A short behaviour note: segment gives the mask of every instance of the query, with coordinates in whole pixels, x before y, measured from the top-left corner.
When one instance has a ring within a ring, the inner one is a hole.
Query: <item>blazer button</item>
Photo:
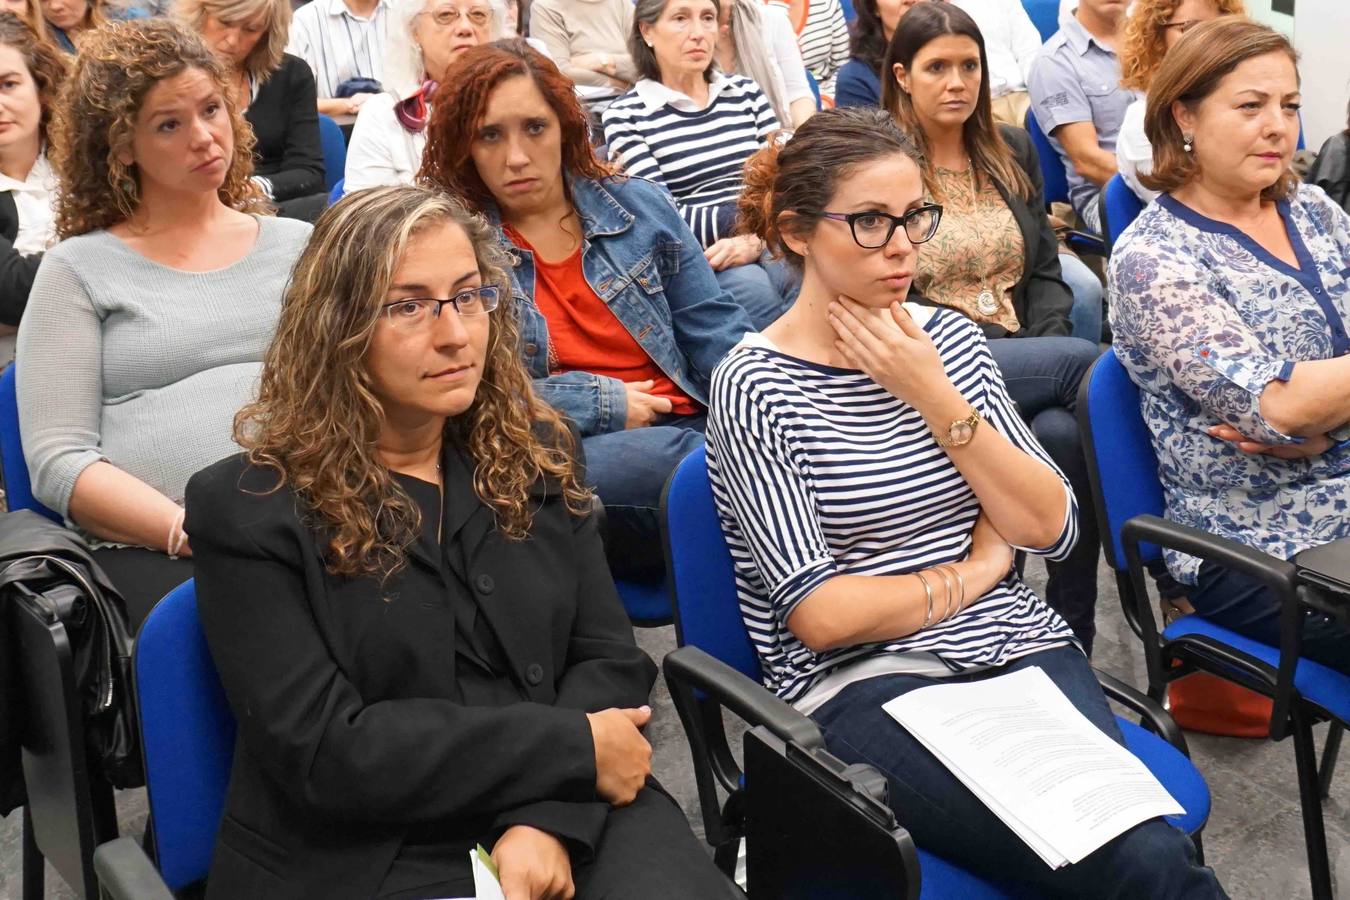
[[[543,679],[544,674],[542,666],[537,663],[530,663],[525,670],[525,677],[527,682],[532,686],[538,686]]]
[[[491,594],[495,588],[495,583],[491,576],[485,574],[481,574],[475,580],[475,586],[478,591],[483,594]]]

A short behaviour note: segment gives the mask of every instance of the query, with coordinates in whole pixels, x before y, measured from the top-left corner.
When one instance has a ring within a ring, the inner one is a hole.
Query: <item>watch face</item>
[[[963,420],[953,424],[950,429],[949,434],[949,438],[952,444],[959,446],[969,442],[973,436],[973,428],[968,421]]]

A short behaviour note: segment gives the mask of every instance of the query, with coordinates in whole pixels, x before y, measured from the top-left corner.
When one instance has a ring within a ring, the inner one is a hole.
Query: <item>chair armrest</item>
[[[1160,704],[1128,684],[1101,670],[1094,668],[1094,673],[1105,695],[1110,699],[1131,710],[1145,719],[1150,730],[1170,743],[1185,756],[1189,757],[1189,751],[1182,731],[1175,721]]]
[[[672,651],[663,659],[663,671],[667,682],[680,682],[706,694],[714,701],[732,712],[752,726],[761,725],[782,740],[792,742],[807,750],[824,749],[824,739],[816,723],[762,686],[735,669],[694,646],[685,646]]]
[[[1292,563],[1271,556],[1248,546],[1193,527],[1169,521],[1153,515],[1139,515],[1127,521],[1122,528],[1121,535],[1133,568],[1137,555],[1138,544],[1144,541],[1194,556],[1206,561],[1237,571],[1262,583],[1283,597],[1293,597],[1297,584],[1297,569]]]
[[[1064,234],[1065,244],[1076,252],[1099,256],[1106,255],[1107,249],[1102,237],[1093,233],[1076,230],[1070,230]]]
[[[102,844],[94,852],[93,865],[104,895],[112,900],[174,900],[173,896],[150,860],[136,841],[127,835]]]

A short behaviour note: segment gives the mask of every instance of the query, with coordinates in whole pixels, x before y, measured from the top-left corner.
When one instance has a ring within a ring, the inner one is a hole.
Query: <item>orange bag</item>
[[[1228,681],[1207,673],[1194,673],[1171,683],[1168,689],[1168,708],[1173,718],[1183,729],[1217,735],[1251,738],[1264,738],[1268,736],[1273,703],[1269,698]]]

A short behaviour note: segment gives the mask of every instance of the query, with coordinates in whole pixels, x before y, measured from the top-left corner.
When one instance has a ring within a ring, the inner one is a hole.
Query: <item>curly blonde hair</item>
[[[421,527],[421,512],[378,457],[376,447],[385,419],[364,361],[398,267],[412,239],[429,228],[450,223],[463,229],[472,243],[482,281],[501,288],[502,302],[492,313],[483,376],[470,408],[446,421],[445,441],[464,449],[474,463],[474,492],[495,513],[497,529],[509,539],[525,539],[531,526],[530,488],[542,477],[560,483],[569,509],[576,515],[588,514],[592,502],[573,465],[574,440],[558,414],[537,399],[518,352],[519,331],[506,268],[509,262],[489,225],[448,194],[422,186],[361,189],[322,213],[292,275],[275,338],[265,358],[258,399],[236,414],[234,434],[254,464],[272,468],[280,474],[276,489],[288,484],[310,510],[311,525],[327,536],[327,570],[338,577],[371,574],[386,577],[400,569]]]
[[[230,25],[263,19],[263,35],[243,63],[243,69],[259,84],[264,83],[281,65],[289,37],[292,9],[290,0],[176,0],[173,6],[173,15],[199,33],[205,28],[207,17],[213,17],[223,24]]]
[[[1119,52],[1119,59],[1122,71],[1121,85],[1135,91],[1146,92],[1166,53],[1164,26],[1184,0],[1134,0],[1127,18]],[[1242,0],[1214,0],[1220,15],[1247,15]]]
[[[130,154],[137,115],[147,94],[157,83],[192,69],[207,73],[220,94],[232,126],[234,154],[219,193],[221,201],[236,210],[263,213],[269,209],[259,188],[252,182],[254,135],[235,103],[222,66],[198,36],[181,25],[162,18],[126,22],[112,22],[92,33],[82,46],[73,73],[67,81],[51,123],[53,163],[62,187],[56,198],[56,230],[61,239],[108,227],[131,218],[141,203],[135,164],[125,166],[119,157]]]

